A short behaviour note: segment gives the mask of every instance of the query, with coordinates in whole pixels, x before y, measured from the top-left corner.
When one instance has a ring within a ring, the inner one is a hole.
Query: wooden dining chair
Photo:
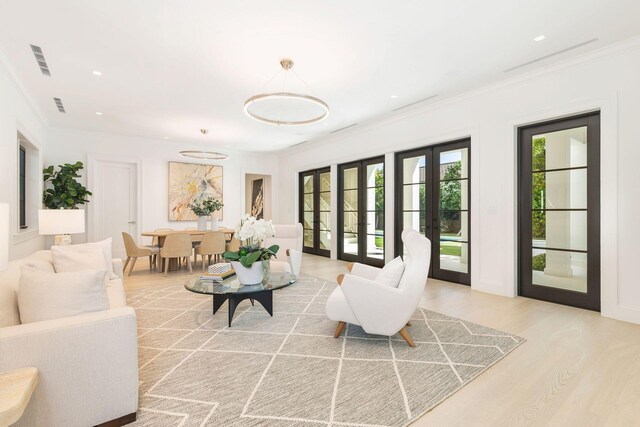
[[[234,252],[239,250],[240,246],[240,242],[238,239],[234,238],[232,238],[226,245],[226,251],[230,251]]]
[[[205,272],[205,256],[208,256],[209,263],[210,265],[212,257],[218,258],[225,252],[226,244],[225,233],[218,231],[212,231],[204,234],[199,246],[196,247],[194,253],[194,265],[197,265],[197,259],[198,255],[202,255],[202,271]]]
[[[157,256],[159,253],[160,249],[156,247],[139,247],[133,238],[129,233],[122,232],[123,239],[127,256],[123,269],[124,272],[131,260],[131,267],[128,273],[129,277],[131,275],[138,257],[149,257],[150,271],[153,267],[154,263],[157,264],[158,261]]]
[[[153,236],[151,245],[145,245],[148,247],[160,247],[159,244],[159,240],[158,236]],[[173,231],[173,229],[167,228],[159,228],[154,230],[155,232],[166,231]]]
[[[167,275],[169,264],[169,260],[175,258],[179,260],[182,258],[186,258],[186,262],[190,273],[192,273],[191,257],[192,251],[192,245],[191,236],[187,233],[173,233],[168,235],[165,239],[163,246],[160,250],[160,255],[164,264],[164,273]]]

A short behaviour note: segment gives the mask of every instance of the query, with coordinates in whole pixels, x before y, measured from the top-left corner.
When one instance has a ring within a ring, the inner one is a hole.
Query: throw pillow
[[[94,242],[69,246],[67,247],[80,249],[87,248],[100,248],[103,252],[106,268],[109,272],[109,280],[113,280],[118,277],[113,270],[112,258],[112,238],[108,238],[98,242]]]
[[[53,265],[56,273],[73,272],[83,270],[106,270],[108,271],[103,254],[102,249],[97,247],[87,247],[59,246],[53,246],[51,250]]]
[[[21,323],[27,323],[48,320],[77,315],[90,312],[109,310],[109,302],[105,286],[107,271],[85,270],[73,272],[54,273],[39,271],[27,266],[23,266],[18,291],[18,301]]]
[[[374,281],[380,283],[384,284],[391,287],[397,288],[402,277],[404,271],[405,265],[401,257],[397,257],[383,267],[383,269],[379,272]]]

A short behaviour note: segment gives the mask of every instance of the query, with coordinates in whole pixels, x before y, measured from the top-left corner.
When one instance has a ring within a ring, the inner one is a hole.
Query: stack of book
[[[232,277],[236,275],[235,271],[232,269],[223,273],[212,274],[208,273],[204,274],[200,277],[201,280],[206,281],[218,282],[219,283]]]

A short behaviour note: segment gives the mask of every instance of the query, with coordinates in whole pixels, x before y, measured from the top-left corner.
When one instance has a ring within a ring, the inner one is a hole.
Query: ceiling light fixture
[[[92,74],[96,76],[102,76],[102,73],[99,71],[94,70],[93,72],[92,70]]]
[[[279,126],[297,126],[314,124],[325,119],[329,113],[329,108],[327,104],[316,96],[285,91],[288,72],[290,71],[312,92],[310,86],[292,69],[294,64],[293,60],[284,58],[280,62],[282,70],[266,83],[268,84],[279,75],[283,74],[282,90],[278,92],[262,93],[251,97],[244,103],[244,111],[251,118],[258,121]]]
[[[545,35],[540,35],[536,37],[533,40],[536,42],[542,41],[542,40],[546,39]]]
[[[95,114],[99,116],[102,116],[104,114],[101,112],[96,112]]]
[[[389,96],[393,99],[395,99],[399,97],[396,95],[393,95]]]
[[[229,156],[223,153],[209,151],[189,150],[184,151],[180,151],[179,153],[182,157],[186,157],[198,159],[203,160],[225,160],[229,158]],[[208,130],[203,128],[200,131],[206,139],[207,138]]]

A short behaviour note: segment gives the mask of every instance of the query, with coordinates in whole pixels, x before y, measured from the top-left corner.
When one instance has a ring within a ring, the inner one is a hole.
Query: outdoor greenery
[[[539,254],[532,257],[532,270],[539,271],[544,271],[544,270],[546,266],[546,254]]]
[[[79,161],[74,164],[67,163],[63,165],[59,165],[59,170],[55,172],[53,164],[43,170],[43,177],[45,189],[43,193],[43,202],[45,206],[50,209],[76,209],[79,205],[83,205],[89,201],[87,197],[93,194],[84,186],[75,180],[81,177],[79,171],[83,169],[83,163]]]
[[[441,242],[440,245],[440,254],[442,255],[446,255],[460,257],[461,255],[461,245],[460,243],[452,242]]]
[[[440,183],[440,211],[457,211],[461,209],[461,202],[462,198],[461,189],[461,181],[459,179],[461,175],[462,161],[457,161],[448,165]],[[440,213],[440,223],[441,233],[457,233],[460,226],[460,214],[457,212]]]
[[[546,173],[532,173],[532,237],[535,239],[545,239],[546,233],[545,212],[539,209],[545,209],[545,189],[546,185],[545,180]],[[546,157],[546,139],[543,137],[533,139],[532,150],[532,165],[533,171],[545,169]]]
[[[376,169],[374,173],[375,191],[375,207],[376,211],[375,216],[375,230],[382,230],[384,227],[384,221],[383,217],[384,213],[384,173],[382,170]]]
[[[210,216],[213,212],[218,210],[223,207],[223,203],[219,200],[212,196],[208,196],[189,204],[188,206],[194,213],[196,215],[200,217],[206,217]]]

